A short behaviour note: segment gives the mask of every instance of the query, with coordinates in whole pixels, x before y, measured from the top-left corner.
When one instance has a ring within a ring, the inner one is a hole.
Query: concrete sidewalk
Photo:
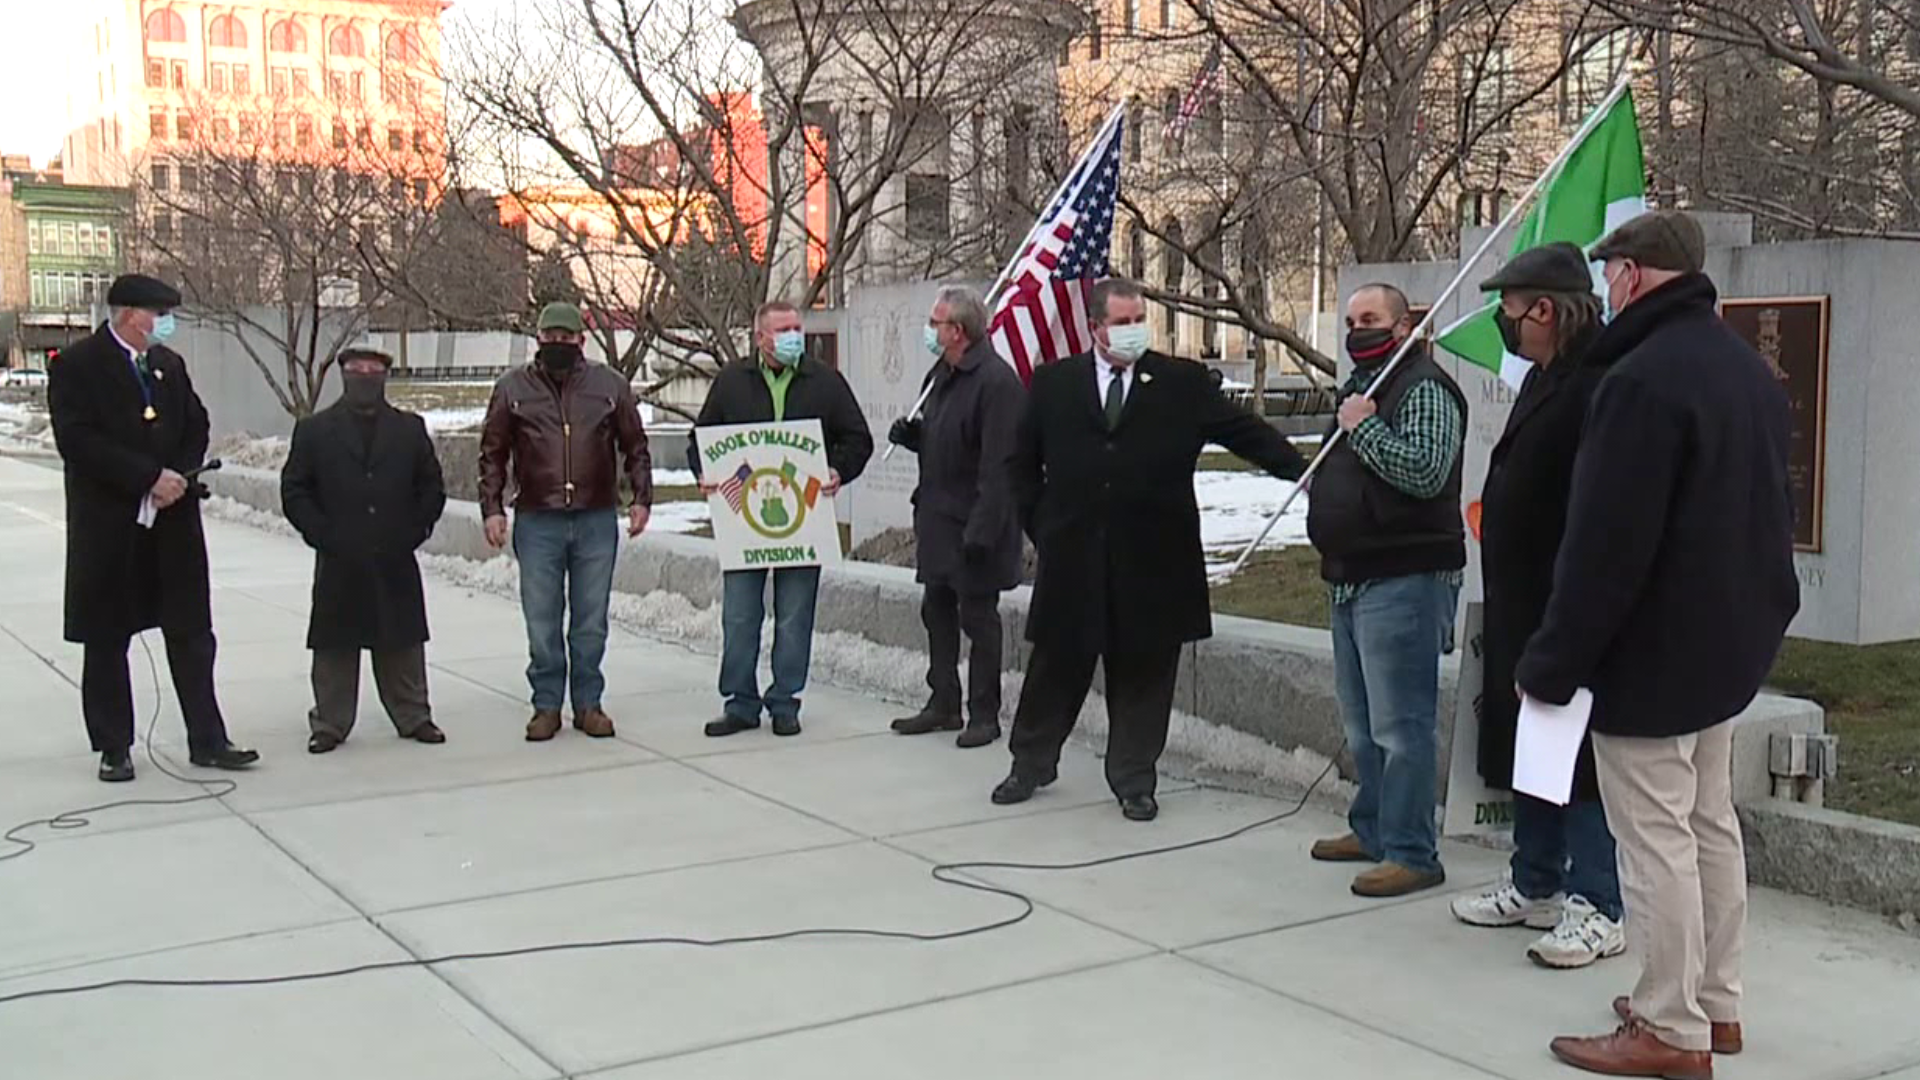
[[[1208,836],[1284,809],[1260,798],[1169,782],[1159,823],[1135,826],[1118,817],[1090,752],[1073,750],[1059,783],[1022,808],[993,808],[985,796],[1007,766],[1004,748],[961,754],[943,739],[898,739],[885,731],[900,705],[816,685],[798,740],[756,733],[710,742],[698,730],[716,711],[713,659],[617,630],[606,666],[619,739],[525,744],[524,636],[515,603],[429,579],[435,708],[451,742],[430,748],[395,739],[368,685],[355,738],[328,757],[305,754],[307,550],[283,537],[210,520],[222,699],[237,740],[261,749],[266,760],[221,802],[103,812],[83,831],[32,834],[40,850],[0,865],[0,993],[125,977],[244,977],[431,955],[633,935],[723,936],[832,925],[940,932],[1006,917],[1014,904],[932,882],[932,864],[969,859],[1071,861]],[[1375,1078],[1568,1077],[1544,1050],[1550,1035],[1602,1031],[1635,969],[1625,959],[1562,975],[1526,963],[1527,932],[1478,932],[1453,923],[1442,894],[1378,905],[1347,893],[1348,870],[1310,863],[1306,847],[1342,823],[1314,806],[1294,819],[1222,845],[1080,872],[990,874],[1040,902],[1031,920],[1001,933],[938,944],[816,939],[722,949],[675,947],[547,954],[254,989],[126,990],[0,1006],[0,1076],[25,1080],[489,1080],[508,1077],[689,1078]],[[1723,1078],[1920,1080],[1920,940],[1860,914],[1760,891],[1749,949],[1748,1054],[1718,1062]],[[191,794],[144,762],[138,784],[110,789],[96,782],[78,710],[79,649],[60,643],[61,478],[48,468],[0,460],[0,827],[111,799]],[[1481,849],[1450,846],[1445,857],[1459,890],[1495,879],[1504,860]],[[156,742],[182,768],[179,717],[167,692]],[[134,674],[144,727],[152,692],[138,647]]]

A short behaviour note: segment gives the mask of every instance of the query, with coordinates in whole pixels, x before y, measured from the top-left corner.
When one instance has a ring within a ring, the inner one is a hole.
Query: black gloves
[[[893,422],[888,431],[888,441],[909,450],[918,453],[923,433],[922,420],[903,417]]]

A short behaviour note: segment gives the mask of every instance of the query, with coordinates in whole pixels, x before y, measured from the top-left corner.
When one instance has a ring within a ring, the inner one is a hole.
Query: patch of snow
[[[423,410],[419,413],[431,432],[446,432],[475,429],[479,427],[485,418],[486,409],[483,405],[476,407],[438,408]]]
[[[691,470],[655,467],[653,471],[653,481],[656,486],[690,487],[695,485],[697,481]]]
[[[649,531],[677,533],[692,533],[711,523],[709,508],[705,501],[677,501],[654,504],[649,522]]]
[[[284,466],[290,449],[290,440],[284,436],[261,437],[242,432],[222,437],[210,449],[210,457],[217,457],[226,465],[278,471]]]
[[[1194,474],[1195,494],[1200,509],[1202,544],[1210,564],[1230,562],[1255,538],[1292,489],[1293,484],[1260,473],[1205,471]],[[1261,551],[1306,544],[1307,494],[1301,494],[1262,544]]]

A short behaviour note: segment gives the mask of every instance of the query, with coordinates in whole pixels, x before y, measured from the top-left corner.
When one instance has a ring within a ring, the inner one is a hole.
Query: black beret
[[[107,299],[108,306],[145,309],[156,311],[167,311],[180,306],[182,302],[182,294],[174,287],[156,278],[139,274],[125,274],[115,279],[109,288]]]
[[[1572,293],[1592,292],[1593,285],[1588,258],[1577,245],[1564,242],[1555,242],[1528,249],[1513,257],[1501,270],[1481,284],[1482,292],[1501,292],[1523,290]]]

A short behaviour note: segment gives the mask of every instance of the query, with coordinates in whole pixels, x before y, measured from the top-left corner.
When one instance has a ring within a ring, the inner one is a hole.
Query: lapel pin
[[[154,377],[156,381],[164,381],[164,370],[156,369],[154,372]]]
[[[1150,383],[1154,377],[1150,373],[1142,371],[1139,376],[1141,383]]]

